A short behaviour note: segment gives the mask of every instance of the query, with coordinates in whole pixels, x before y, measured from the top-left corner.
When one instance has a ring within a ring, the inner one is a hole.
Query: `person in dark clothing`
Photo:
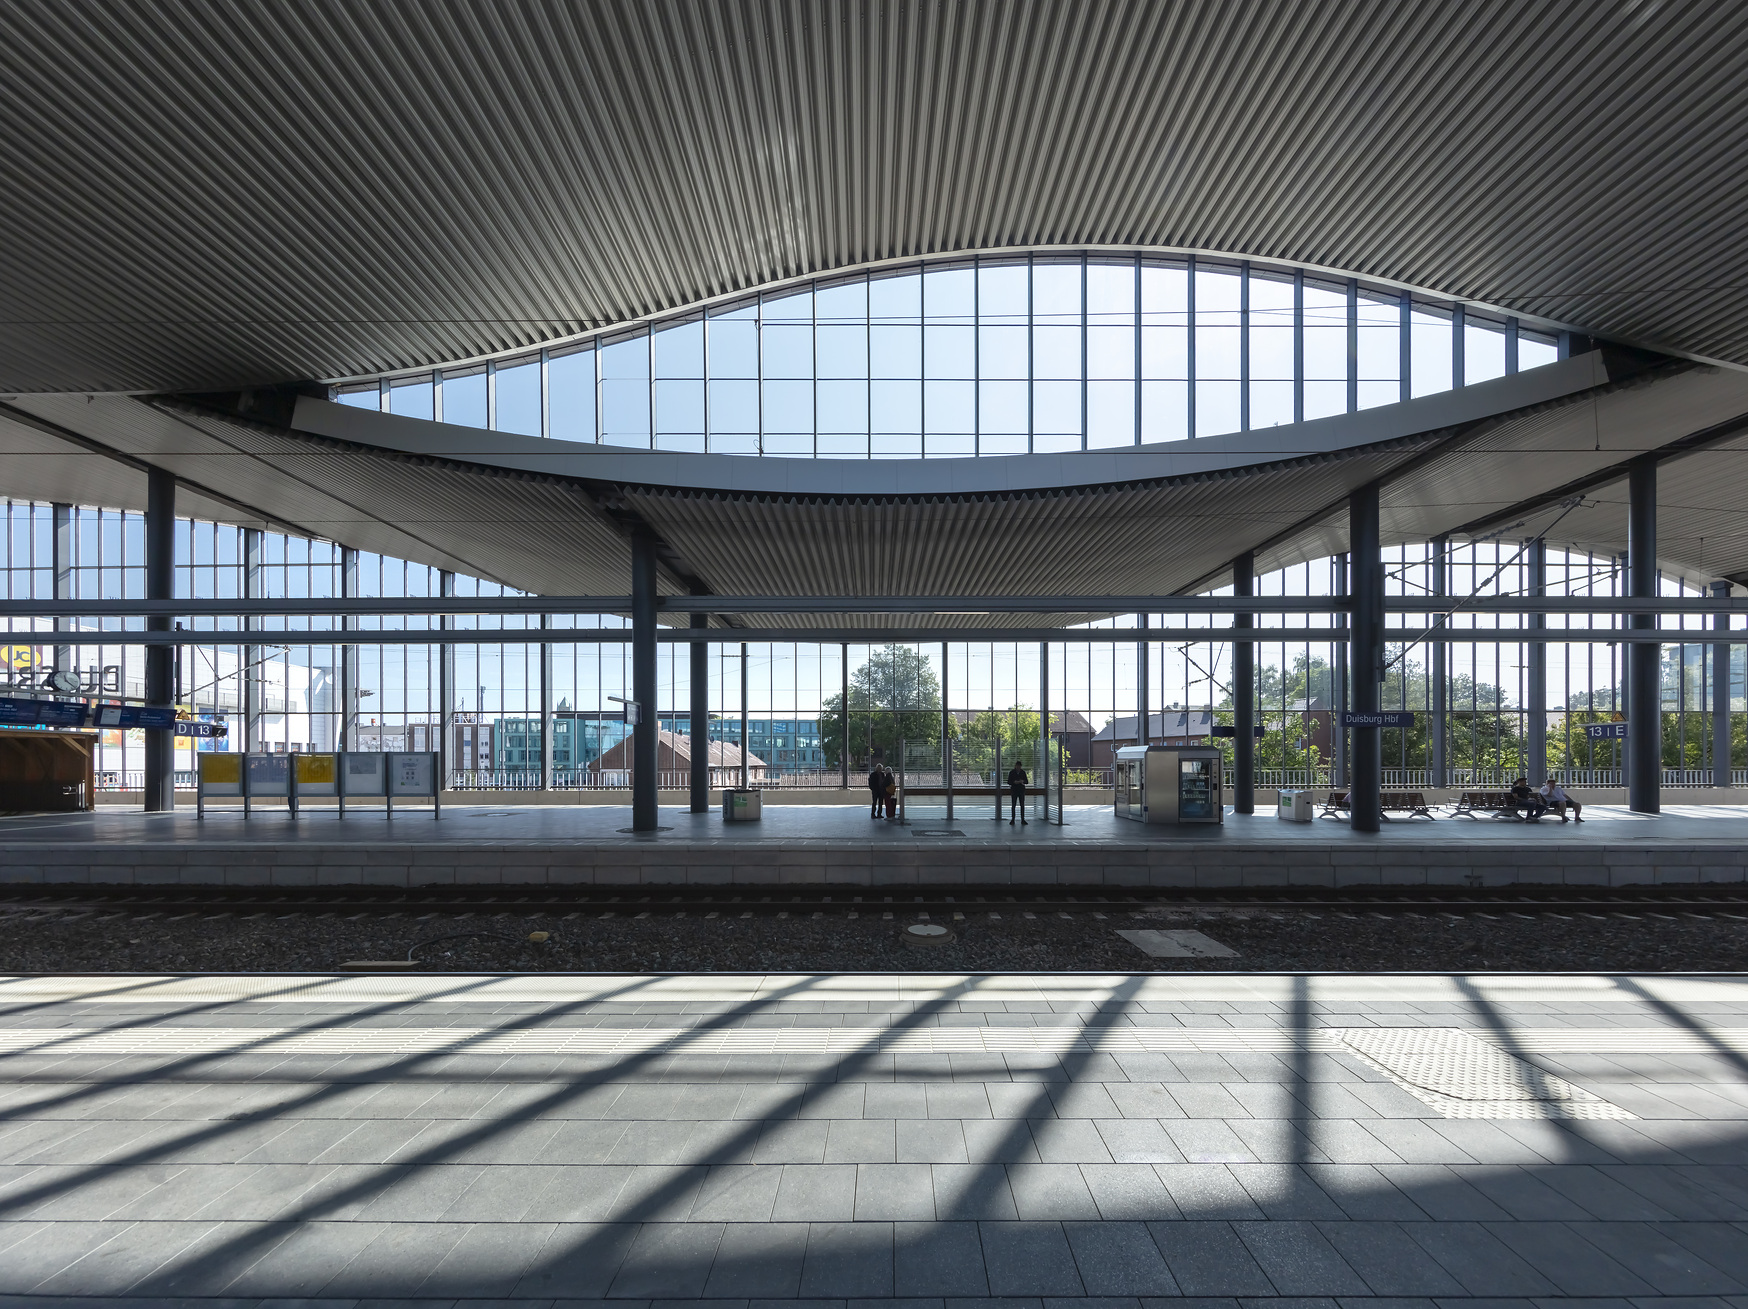
[[[1009,825],[1013,825],[1014,817],[1018,816],[1022,825],[1030,825],[1024,810],[1026,789],[1029,784],[1029,777],[1022,765],[1016,762],[1007,776],[1011,808]]]
[[[1547,810],[1547,804],[1543,797],[1529,786],[1527,777],[1519,777],[1511,789],[1511,796],[1516,805],[1521,808],[1524,819],[1530,822],[1539,819]]]
[[[871,794],[871,819],[880,817],[884,804],[886,781],[882,765],[877,762],[872,765],[867,784]]]

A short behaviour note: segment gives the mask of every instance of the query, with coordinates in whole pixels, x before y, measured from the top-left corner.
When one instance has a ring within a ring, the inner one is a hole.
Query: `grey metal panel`
[[[1577,323],[1616,337],[1739,362],[1748,357],[1748,157],[1741,80],[1748,30],[1731,4],[1561,6],[1490,0],[1455,7],[1365,0],[1344,7],[1215,3],[862,0],[812,7],[785,0],[482,4],[465,0],[89,5],[13,0],[0,53],[0,117],[8,126],[8,201],[0,220],[0,389],[169,389],[375,372],[520,347],[794,276],[915,255],[1019,246],[1145,245],[1306,262]]]

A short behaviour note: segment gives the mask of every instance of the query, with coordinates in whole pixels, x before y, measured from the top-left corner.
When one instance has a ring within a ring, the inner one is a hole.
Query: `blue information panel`
[[[1371,712],[1343,711],[1340,716],[1342,727],[1365,727],[1404,728],[1412,726],[1414,716],[1412,711],[1389,711]]]
[[[87,707],[83,703],[11,698],[0,698],[0,724],[55,727],[83,727],[86,722]]]
[[[175,735],[179,737],[206,738],[223,738],[228,736],[228,724],[198,721],[175,721]]]
[[[1624,722],[1585,724],[1586,736],[1592,740],[1626,739],[1628,735],[1628,724]]]

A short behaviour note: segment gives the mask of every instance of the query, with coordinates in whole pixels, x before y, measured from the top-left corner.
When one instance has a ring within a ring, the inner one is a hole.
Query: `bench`
[[[1509,817],[1517,821],[1533,821],[1519,812],[1525,806],[1508,791],[1498,790],[1473,790],[1461,792],[1458,800],[1453,807],[1453,816],[1465,816],[1475,819],[1478,812],[1486,812],[1496,818]]]
[[[1380,793],[1380,808],[1383,812],[1381,816],[1388,822],[1392,811],[1409,817],[1423,817],[1432,820],[1436,817],[1430,813],[1430,808],[1422,793],[1415,791],[1385,791]],[[1342,817],[1350,813],[1349,791],[1331,791],[1318,817]]]
[[[975,784],[964,786],[955,785],[950,791],[944,786],[911,786],[900,788],[900,801],[913,797],[947,797],[950,793],[955,800],[962,798],[995,798],[996,817],[1000,819],[1001,801],[1010,794],[1009,788]],[[1047,795],[1045,789],[1037,786],[1029,786],[1024,790],[1027,798]]]

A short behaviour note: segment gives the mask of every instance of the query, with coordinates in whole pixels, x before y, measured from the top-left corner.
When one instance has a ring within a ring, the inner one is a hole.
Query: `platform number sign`
[[[1586,735],[1591,741],[1627,739],[1628,734],[1628,724],[1624,722],[1585,724]]]

